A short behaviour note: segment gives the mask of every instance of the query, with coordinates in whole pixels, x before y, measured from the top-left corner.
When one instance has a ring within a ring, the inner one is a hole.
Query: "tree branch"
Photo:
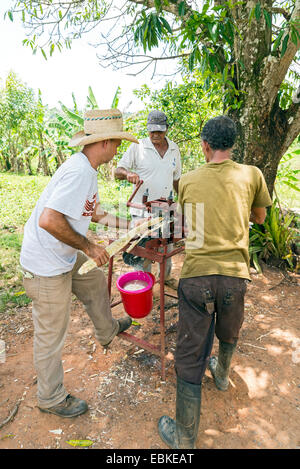
[[[275,132],[277,135],[277,141],[280,142],[280,149],[279,154],[283,155],[288,149],[300,132],[300,102],[292,102],[288,109],[284,109],[280,108],[279,103],[279,98],[277,97],[274,103],[273,108],[270,115],[270,119],[274,127]]]
[[[262,70],[263,78],[263,84],[265,87],[268,97],[268,103],[269,109],[266,111],[270,111],[274,103],[279,89],[296,54],[300,47],[300,43],[299,38],[296,46],[292,40],[290,35],[287,45],[286,51],[282,57],[277,58],[270,55],[265,59],[265,66]],[[298,32],[300,35],[300,0],[296,0],[295,7],[291,16],[290,20],[293,21]]]
[[[272,7],[271,12],[275,14],[279,14],[283,15],[286,20],[289,21],[291,18],[291,14],[283,8],[277,7]]]
[[[190,16],[193,12],[193,9],[188,5],[186,1],[184,1],[184,8],[186,13],[181,17],[179,16],[179,12],[178,8],[179,2],[171,3],[172,2],[164,3],[161,6],[164,11],[172,14],[177,17],[179,17],[183,20],[186,21]],[[154,0],[128,0],[132,3],[138,4],[139,5],[143,5],[148,8],[156,8],[156,6]]]

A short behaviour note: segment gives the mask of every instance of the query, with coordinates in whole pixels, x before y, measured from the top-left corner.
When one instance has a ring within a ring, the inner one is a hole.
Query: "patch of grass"
[[[34,208],[37,201],[51,177],[19,175],[8,173],[0,173],[0,313],[5,311],[7,312],[14,307],[26,305],[31,301],[23,291],[22,277],[19,271],[19,259],[23,236],[23,228],[31,213]],[[109,181],[103,180],[99,177],[98,185],[99,189],[100,201],[104,209],[118,216],[128,218],[129,215],[126,203],[132,191],[132,185],[125,181]],[[96,224],[91,223],[90,229],[96,231]]]
[[[1,228],[18,228],[23,227],[30,215],[40,195],[50,179],[49,177],[41,176],[26,176],[7,173],[0,173],[0,212]]]
[[[14,307],[28,304],[31,300],[24,294],[19,293],[24,291],[21,274],[18,269],[20,252],[22,243],[24,225],[29,217],[40,195],[48,182],[50,178],[42,176],[26,176],[7,173],[0,173],[0,180],[0,270],[1,274],[0,283],[0,313],[5,311],[7,312]]]
[[[6,290],[8,291],[1,292],[0,295],[0,313],[6,312],[7,313],[11,312],[11,310],[17,307],[21,307],[26,305],[30,303],[31,299],[26,296],[25,292],[18,292],[14,293],[14,290]]]
[[[126,206],[127,201],[131,194],[133,190],[133,185],[127,181],[117,181],[115,180],[111,181],[103,180],[99,179],[98,183],[99,189],[100,203],[103,208],[111,213],[113,213],[117,216],[128,218],[129,214],[128,208]]]
[[[31,300],[24,294],[20,294],[24,289],[22,283],[22,276],[18,269],[19,259],[22,241],[22,233],[12,232],[12,228],[8,229],[1,229],[0,231],[0,270],[1,274],[0,278],[0,313],[16,306],[22,306],[28,304]]]

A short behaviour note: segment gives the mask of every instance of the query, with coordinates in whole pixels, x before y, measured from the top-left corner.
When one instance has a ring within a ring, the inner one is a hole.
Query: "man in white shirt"
[[[149,113],[147,120],[147,128],[149,137],[143,139],[138,144],[132,144],[120,160],[115,171],[115,178],[123,180],[125,179],[134,184],[138,184],[141,179],[143,183],[132,200],[135,203],[142,203],[144,193],[147,192],[149,201],[161,198],[168,198],[173,190],[178,191],[178,185],[181,174],[181,161],[180,152],[178,146],[167,137],[168,124],[166,115],[160,111],[154,110]],[[168,258],[166,263],[165,284],[173,288],[177,288],[177,282],[171,278],[171,269],[172,267],[171,258]],[[139,221],[144,215],[142,210],[131,206],[130,211],[133,222]],[[152,265],[143,260],[140,264],[135,267],[138,270],[145,270],[150,271]],[[167,249],[172,250],[172,245],[169,244]]]
[[[25,226],[20,261],[24,276],[24,286],[27,294],[32,300],[32,310],[34,326],[34,360],[37,373],[38,394],[38,405],[40,410],[64,417],[75,417],[89,409],[86,402],[69,394],[63,386],[63,369],[61,356],[68,325],[72,293],[83,302],[87,312],[94,325],[96,338],[104,346],[108,346],[115,336],[131,326],[131,318],[127,317],[116,320],[112,316],[106,279],[101,269],[96,267],[85,274],[80,275],[78,270],[91,257],[99,267],[110,259],[106,249],[87,239],[86,234],[91,221],[127,230],[129,222],[125,219],[118,218],[101,210],[99,202],[97,175],[97,169],[102,164],[108,163],[116,154],[122,139],[138,142],[131,134],[123,131],[123,120],[119,110],[88,110],[84,117],[84,130],[75,134],[68,145],[76,147],[83,146],[82,151],[73,155],[59,167],[42,194]]]

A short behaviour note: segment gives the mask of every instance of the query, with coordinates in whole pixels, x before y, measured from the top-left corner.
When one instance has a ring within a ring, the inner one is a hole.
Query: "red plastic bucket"
[[[121,294],[122,300],[126,313],[133,318],[142,318],[147,316],[150,312],[152,308],[153,304],[153,295],[152,290],[155,282],[155,278],[153,274],[141,271],[137,271],[133,272],[129,272],[120,276],[117,280],[116,285]],[[133,280],[140,280],[148,283],[145,288],[134,291],[128,291],[123,288],[125,284]]]

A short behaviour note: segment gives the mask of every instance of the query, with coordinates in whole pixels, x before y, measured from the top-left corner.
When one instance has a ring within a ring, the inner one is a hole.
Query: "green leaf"
[[[89,86],[88,89],[88,98],[93,108],[98,108],[97,100],[96,99],[92,90],[91,86]]]
[[[273,52],[275,52],[279,46],[281,42],[281,39],[284,33],[284,30],[281,30],[278,35],[278,36],[275,41],[274,44],[273,48]]]
[[[291,32],[291,39],[293,43],[297,46],[298,46],[298,39],[297,32],[294,27],[292,27]]]
[[[222,76],[223,74],[223,82],[226,82],[227,81],[228,71],[228,65],[227,63],[223,71],[223,72]]]
[[[163,25],[167,31],[171,34],[172,34],[172,29],[171,27],[165,18],[161,17],[160,19],[163,24]]]
[[[161,0],[154,0],[155,7],[158,12],[161,11]]]
[[[268,11],[264,9],[263,8],[263,13],[265,18],[266,24],[269,29],[271,29],[272,25],[272,22],[271,17]]]
[[[249,16],[249,20],[248,18],[249,25],[250,25],[255,14],[255,7],[253,7],[250,11]]]
[[[13,15],[11,11],[8,11],[7,14],[10,20],[13,22]]]
[[[281,57],[283,57],[286,51],[289,37],[289,33],[287,33],[283,40],[282,45],[281,53]]]
[[[257,255],[255,252],[253,255],[253,263],[256,270],[260,275],[262,272],[260,265],[258,261]]]
[[[300,192],[300,191],[299,187],[287,181],[283,181],[284,184],[299,192]]]
[[[91,440],[68,440],[67,443],[72,446],[75,447],[88,447],[92,445],[93,445],[94,442]]]
[[[255,16],[257,21],[259,21],[261,16],[261,4],[259,3],[257,3],[255,7]]]
[[[204,5],[202,11],[202,15],[206,14],[207,11],[209,7],[210,2],[208,0]],[[212,8],[216,10],[217,10],[217,7]]]
[[[208,54],[208,61],[209,67],[212,72],[214,72],[215,68],[215,63],[214,56],[212,54]]]
[[[45,60],[47,60],[47,56],[44,50],[45,49],[41,49],[42,55],[44,56]]]
[[[208,23],[207,26],[211,37],[214,43],[215,41],[216,43],[218,36],[218,25],[214,23]]]
[[[142,324],[134,320],[132,321],[132,325],[138,326],[142,326],[140,325]]]
[[[62,103],[60,101],[60,104],[63,110],[67,115],[69,117],[77,122],[81,126],[83,126],[84,120],[82,117],[71,111]]]
[[[238,60],[238,62],[242,70],[245,70],[245,66],[243,62],[240,60]]]
[[[194,67],[195,57],[195,48],[192,53],[190,55],[188,60],[189,70],[192,71]]]
[[[119,101],[119,97],[121,90],[122,89],[118,86],[113,99],[111,106],[112,109],[116,109],[118,106]]]
[[[185,2],[183,1],[179,3],[178,7],[178,11],[180,16],[184,16],[185,10]]]

